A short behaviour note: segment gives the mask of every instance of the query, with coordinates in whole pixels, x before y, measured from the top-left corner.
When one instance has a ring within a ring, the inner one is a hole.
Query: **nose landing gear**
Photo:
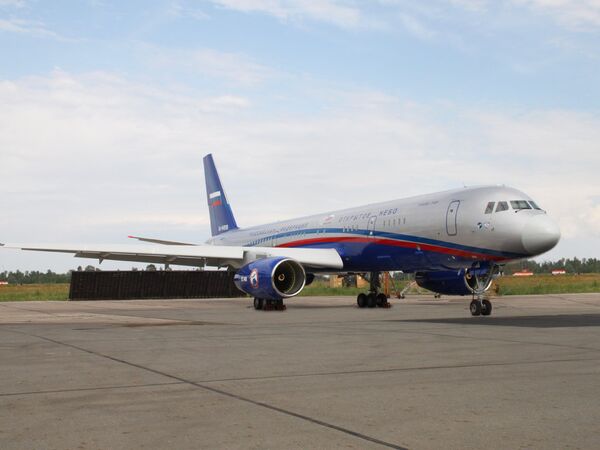
[[[364,307],[373,308],[377,307],[386,308],[390,308],[391,306],[386,295],[382,292],[380,292],[380,272],[371,272],[369,278],[370,285],[368,294],[364,293],[360,293],[357,297],[357,304],[359,308],[366,308]]]
[[[489,300],[485,299],[481,300],[482,299],[472,299],[470,306],[470,311],[473,316],[478,316],[480,315],[487,316],[491,315],[492,309],[492,304]]]
[[[469,308],[472,316],[489,316],[492,312],[492,303],[487,299],[483,298],[485,293],[489,288],[494,278],[499,276],[500,271],[498,266],[494,266],[485,272],[467,272],[467,282],[473,293],[473,297]]]

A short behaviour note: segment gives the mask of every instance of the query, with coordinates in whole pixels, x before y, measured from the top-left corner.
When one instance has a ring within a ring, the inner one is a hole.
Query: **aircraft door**
[[[377,219],[377,216],[374,215],[369,218],[368,225],[368,233],[369,237],[373,238],[374,236],[375,227]]]
[[[446,223],[446,228],[448,236],[455,236],[457,233],[457,213],[460,205],[460,201],[452,201],[449,205],[447,210]]]

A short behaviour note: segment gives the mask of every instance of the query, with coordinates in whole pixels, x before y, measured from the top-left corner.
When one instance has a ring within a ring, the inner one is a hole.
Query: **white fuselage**
[[[411,271],[469,267],[473,261],[487,261],[499,263],[537,255],[551,249],[557,242],[561,235],[555,222],[524,193],[501,185],[459,189],[341,210],[243,229],[236,229],[211,238],[207,243],[215,245],[236,246],[326,248],[335,248],[343,259],[345,270],[396,270]]]

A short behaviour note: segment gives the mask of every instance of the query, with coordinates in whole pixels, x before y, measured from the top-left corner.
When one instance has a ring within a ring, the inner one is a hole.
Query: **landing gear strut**
[[[286,310],[286,306],[283,302],[283,300],[273,300],[258,298],[254,298],[253,306],[255,310],[262,310],[267,311],[274,310],[281,311]]]
[[[360,293],[357,297],[357,304],[359,308],[366,308],[364,307],[373,308],[378,307],[387,308],[391,307],[387,297],[383,292],[380,292],[380,272],[371,272],[369,279],[370,285],[368,294],[364,293]]]

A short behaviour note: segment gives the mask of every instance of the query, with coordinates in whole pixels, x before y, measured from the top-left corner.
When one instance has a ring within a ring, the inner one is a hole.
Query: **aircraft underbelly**
[[[358,242],[340,242],[335,244],[329,243],[307,245],[306,247],[315,248],[335,248],[341,256],[346,271],[393,271],[400,270],[409,272],[423,270],[459,269],[470,265],[475,259],[471,256],[450,255],[444,252],[412,246],[391,245],[373,242],[368,243]]]

